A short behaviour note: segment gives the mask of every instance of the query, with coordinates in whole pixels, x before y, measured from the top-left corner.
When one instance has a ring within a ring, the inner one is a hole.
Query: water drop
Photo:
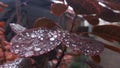
[[[43,38],[40,38],[40,40],[43,40]]]
[[[23,39],[21,38],[17,39],[19,40]]]
[[[50,49],[47,49],[47,51],[50,51]]]
[[[76,45],[74,44],[71,45],[74,47],[76,47]]]
[[[40,48],[36,48],[35,46],[34,51],[40,51],[42,49]]]
[[[21,46],[17,45],[15,46],[18,48]]]
[[[31,37],[34,38],[37,36],[35,34],[31,34]]]
[[[25,34],[29,37],[30,36],[29,33],[27,33]]]
[[[95,52],[100,52],[98,50]]]
[[[40,54],[44,54],[44,51],[40,51]]]
[[[15,52],[15,53],[19,53],[20,50],[16,49]]]
[[[91,51],[87,50],[88,53]]]
[[[50,41],[54,41],[56,39],[52,37],[51,39],[50,37]]]
[[[55,38],[57,38],[57,35],[52,36]]]
[[[25,57],[28,57],[34,55],[33,51],[30,51],[25,53]]]

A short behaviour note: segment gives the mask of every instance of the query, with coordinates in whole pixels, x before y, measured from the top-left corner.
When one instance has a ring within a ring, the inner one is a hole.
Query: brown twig
[[[17,22],[19,25],[21,22],[21,10],[20,6],[21,8],[20,1],[19,0],[15,0],[16,6],[16,10]]]
[[[74,19],[73,17],[72,25],[70,29],[70,31],[71,33],[75,24],[76,19],[78,14],[75,14]]]
[[[57,64],[56,64],[55,68],[59,68],[58,67],[62,60],[65,54],[67,48],[65,47],[63,47],[63,51],[59,59]]]
[[[57,64],[56,64],[55,68],[59,68],[58,67],[62,60],[64,56],[67,49],[67,47],[65,45],[63,48],[63,51],[59,59]],[[76,14],[73,19],[72,21],[72,25],[70,31],[71,33],[75,24],[75,20],[76,20],[78,14]]]

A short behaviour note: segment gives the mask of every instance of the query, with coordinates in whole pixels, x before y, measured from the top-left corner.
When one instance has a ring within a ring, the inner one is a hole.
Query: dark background
[[[49,0],[20,0],[20,1],[19,5],[20,3],[21,13],[21,20],[20,25],[21,25],[29,29],[32,28],[33,25],[35,20],[42,17],[47,17],[45,18],[51,19],[57,22],[58,21],[60,20],[58,18],[60,17],[54,16],[55,15],[51,14],[50,9],[51,2],[52,4],[53,2]],[[15,0],[0,0],[0,2],[2,2],[9,5],[8,6],[8,7],[4,9],[4,12],[1,12],[0,15],[0,19],[1,21],[5,21],[6,25],[5,27],[6,33],[5,31],[6,38],[9,42],[10,40],[15,34],[11,29],[9,25],[9,23],[16,23],[17,19],[16,12],[16,5]]]

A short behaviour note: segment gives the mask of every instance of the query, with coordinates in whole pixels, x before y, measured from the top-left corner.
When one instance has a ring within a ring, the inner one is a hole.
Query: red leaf
[[[59,16],[63,15],[66,10],[67,10],[68,6],[64,4],[58,3],[53,4],[51,6],[51,10],[54,15]]]
[[[99,18],[96,16],[84,16],[84,17],[91,25],[95,25],[99,24]]]
[[[58,27],[58,25],[52,20],[45,18],[40,18],[36,20],[33,27],[34,28],[40,27],[41,28],[46,28],[51,29],[55,27]]]
[[[61,37],[61,35],[59,33],[60,31],[56,29],[54,30],[50,30],[43,28],[35,28],[33,29],[27,30],[20,33],[15,36],[11,41],[11,46],[12,44],[11,49],[11,51],[14,53],[23,57],[27,57],[40,55],[48,52],[52,50],[60,44],[60,40],[57,39]]]
[[[85,15],[88,14],[95,14],[98,13],[96,14],[100,13],[101,9],[100,11],[100,6],[97,1],[93,0],[94,1],[88,0],[66,0],[68,4],[69,5],[74,9],[75,13],[84,15],[85,13]]]
[[[120,0],[97,0],[99,1],[106,5],[106,6],[111,8],[115,10],[120,10]]]
[[[95,26],[93,29],[93,34],[97,35],[109,41],[114,41],[112,40],[119,41],[120,43],[120,26],[118,25],[103,25],[99,26]]]
[[[89,55],[90,56],[94,55],[98,55],[102,52],[104,48],[103,44],[97,41],[84,37],[73,34],[66,34],[66,35],[62,41],[64,45],[65,45],[73,50],[77,51],[77,52],[82,54],[85,55]]]
[[[119,22],[120,20],[120,13],[116,13],[109,9],[105,8],[103,8],[102,11],[99,16],[101,19],[111,22]]]
[[[120,53],[120,48],[118,47],[113,46],[109,45],[105,45],[104,47],[116,52]]]

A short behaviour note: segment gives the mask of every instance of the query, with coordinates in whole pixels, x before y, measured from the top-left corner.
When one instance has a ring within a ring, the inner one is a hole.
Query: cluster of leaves
[[[81,0],[65,0],[68,4],[67,5],[63,4],[54,4],[52,8],[54,8],[53,11],[55,15],[61,15],[65,10],[68,6],[68,5],[72,7],[76,15],[78,15],[78,14],[83,16],[83,18],[87,20],[90,24],[95,25],[97,25],[99,22],[99,18],[100,18],[106,21],[113,22],[119,22],[120,20],[120,12],[119,14],[120,9],[119,4],[120,6],[120,1],[118,0],[83,0],[85,1]],[[63,8],[58,12],[55,12],[55,10],[59,10],[59,8]],[[61,13],[59,12],[62,11]],[[65,1],[63,0],[61,0],[63,1]]]
[[[70,6],[73,8],[73,11],[75,14],[71,16],[76,16],[74,17],[75,19],[77,15],[80,15],[92,25],[94,26],[92,33],[92,34],[100,37],[111,42],[118,41],[116,42],[120,42],[119,39],[120,41],[119,37],[120,39],[120,34],[119,32],[120,26],[114,25],[104,25],[100,26],[98,25],[100,21],[98,20],[100,19],[110,22],[110,23],[115,22],[119,22],[120,20],[120,9],[119,4],[120,6],[120,1],[118,0],[60,0],[58,1],[63,1],[63,5],[63,6],[60,6],[59,5],[55,8],[55,7],[51,9],[54,9],[52,10],[54,13],[54,15],[58,15],[60,16],[63,12],[64,14],[65,9],[66,6],[66,9],[69,5]],[[120,49],[120,48],[106,44],[105,42],[104,45],[105,43],[104,47],[109,49],[111,50],[119,53]],[[99,61],[100,63],[100,56],[98,55],[96,56],[92,56],[91,58],[98,63]],[[59,8],[59,7],[63,7],[64,6],[64,7],[62,10],[61,8],[61,13],[54,12],[55,9]],[[65,1],[67,2],[67,6],[64,2]],[[74,23],[71,25],[74,25],[75,21]],[[55,5],[57,5],[56,3]],[[73,14],[72,12],[71,14]],[[87,34],[89,34],[88,32]],[[99,26],[96,26],[97,25]]]
[[[118,0],[93,0],[95,1],[87,0],[82,1],[84,0],[66,0],[69,6],[70,5],[71,6],[76,14],[79,14],[83,16],[90,24],[95,25],[99,23],[99,18],[100,18],[107,21],[112,22],[119,22],[120,20],[120,13],[115,12],[115,10],[118,11],[120,10],[119,4],[120,6],[120,1]],[[101,3],[105,5],[106,6],[101,5]]]
[[[33,29],[23,29],[25,28],[21,26],[17,26],[19,24],[11,24],[13,31],[14,31],[18,34],[11,40],[11,52],[12,52],[22,57],[28,57],[41,55],[46,54],[55,49],[56,49],[57,46],[61,46],[62,43],[62,47],[66,49],[66,47],[70,48],[76,52],[76,53],[90,56],[97,55],[99,55],[103,50],[104,49],[103,44],[97,41],[84,37],[81,36],[74,33],[71,33],[67,31],[60,28],[59,27],[59,26],[52,21],[46,18],[41,18],[37,20],[35,24]],[[16,26],[18,27],[16,28],[15,28]],[[18,29],[21,28],[21,30]],[[43,22],[44,20],[44,24]]]
[[[34,59],[34,55],[36,57],[45,57],[44,60],[41,65],[45,68],[46,61],[57,58],[58,60],[58,62],[54,68],[56,68],[60,65],[59,64],[64,56],[67,48],[70,48],[74,54],[81,56],[79,55],[83,54],[81,55],[91,56],[92,59],[97,62],[97,63],[92,62],[94,61],[88,60],[80,60],[83,62],[87,64],[92,68],[104,68],[98,64],[100,61],[100,53],[102,53],[104,46],[105,45],[105,47],[110,49],[114,51],[120,52],[120,49],[112,46],[104,44],[95,40],[85,37],[75,33],[71,33],[73,32],[72,30],[75,24],[75,21],[78,15],[82,15],[84,19],[88,21],[89,23],[93,25],[97,25],[99,22],[99,18],[111,22],[116,22],[120,21],[120,13],[115,12],[114,10],[120,10],[119,3],[120,5],[120,1],[118,0],[92,0],[94,1],[88,0],[67,0],[65,1],[69,4],[66,5],[64,1],[65,0],[59,0],[63,2],[63,4],[59,3],[55,3],[51,5],[51,11],[54,15],[58,16],[62,16],[65,12],[67,10],[68,6],[71,6],[73,9],[75,13],[74,17],[70,31],[65,30],[61,28],[61,26],[57,24],[53,21],[49,19],[45,18],[41,18],[36,20],[32,29],[28,29],[18,24],[13,23],[11,24],[10,25],[12,29],[16,34],[16,36],[11,39],[11,48],[8,47],[12,53],[17,54],[19,57],[16,58],[19,58],[9,63],[6,63],[0,66],[0,67],[7,66],[12,67],[13,65],[18,65],[22,63],[20,57],[29,58],[29,57]],[[115,30],[119,31],[120,27],[118,26],[108,25],[110,26],[104,25],[106,26],[95,26],[92,33],[93,34],[97,35],[107,40],[114,40],[119,42],[119,38],[118,37],[120,36],[119,33],[113,34],[117,31]],[[58,50],[58,49],[62,50],[62,54],[61,54],[58,59],[56,54],[58,51]],[[98,3],[102,3],[106,5],[107,6],[102,6]],[[15,64],[17,60],[19,62],[20,59],[20,63],[16,64]],[[23,66],[23,68],[24,68],[24,65],[21,65],[17,67],[19,67]],[[40,66],[35,62],[38,67],[39,68]],[[7,48],[1,48],[4,49],[5,49],[5,52]],[[5,53],[2,51],[1,49],[1,53]],[[31,65],[31,63],[28,63],[28,65]],[[2,57],[7,57],[3,55]],[[56,57],[51,57],[51,56],[55,56]],[[7,47],[7,46],[8,45],[4,46]],[[22,59],[23,61],[25,60],[23,59]],[[24,61],[27,62],[29,61]],[[111,30],[112,28],[112,32]],[[106,33],[107,31],[107,35]],[[108,34],[109,32],[109,36]],[[8,55],[10,55],[9,53]],[[29,62],[31,62],[30,60]]]
[[[18,24],[10,24],[11,27],[13,31],[16,31],[14,32],[18,34],[11,40],[11,52],[18,55],[18,56],[22,57],[26,57],[37,56],[42,55],[46,53],[46,54],[51,51],[55,49],[58,45],[59,47],[61,43],[63,47],[68,47],[74,50],[78,53],[85,55],[89,55],[91,56],[100,54],[103,50],[103,44],[94,40],[80,36],[76,34],[70,33],[69,32],[64,30],[60,28],[59,27],[59,26],[52,21],[46,18],[40,18],[42,19],[38,19],[35,24],[33,29],[27,29],[24,27],[23,27]],[[9,53],[8,55],[10,55]],[[13,61],[12,63],[14,63]],[[46,23],[43,23],[44,22]],[[13,59],[13,56],[12,57]]]

